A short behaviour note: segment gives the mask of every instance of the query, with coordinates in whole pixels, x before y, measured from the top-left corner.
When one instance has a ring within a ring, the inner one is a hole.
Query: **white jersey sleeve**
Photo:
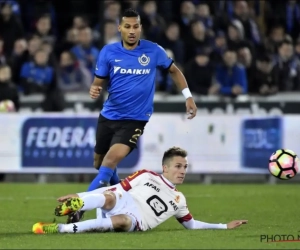
[[[182,193],[180,197],[182,200],[181,205],[177,211],[176,215],[175,216],[176,219],[181,223],[186,222],[192,219],[193,218],[188,208],[186,201],[186,199]]]
[[[227,229],[227,224],[217,224],[204,222],[196,220],[195,221],[189,210],[186,201],[185,197],[182,194],[183,200],[182,206],[178,209],[178,210],[177,214],[175,216],[178,221],[187,229]]]

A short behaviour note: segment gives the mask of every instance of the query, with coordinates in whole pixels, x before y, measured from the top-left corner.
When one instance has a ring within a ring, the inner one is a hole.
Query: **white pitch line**
[[[0,197],[0,200],[5,200],[3,201],[8,200],[14,200],[14,198],[12,197]]]
[[[186,198],[209,198],[214,197],[212,195],[208,194],[200,194],[198,195],[185,195]]]
[[[35,197],[27,196],[22,199],[27,200],[51,200],[59,198],[57,197]],[[0,200],[15,200],[20,199],[20,197],[0,197]]]
[[[39,197],[31,196],[27,196],[22,199],[27,200],[55,200],[59,197]],[[198,195],[187,195],[184,197],[189,198],[209,198],[213,197],[213,196],[209,194],[205,194],[201,195],[202,194]],[[3,196],[1,197],[0,195],[0,201],[9,201],[20,200],[20,197],[16,197],[8,196],[7,197]]]
[[[59,197],[34,197],[28,196],[24,198],[27,200],[51,200],[55,199],[55,200]]]

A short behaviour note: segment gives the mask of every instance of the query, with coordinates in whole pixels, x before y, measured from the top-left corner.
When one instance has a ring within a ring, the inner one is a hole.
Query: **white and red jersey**
[[[174,187],[170,182],[161,175],[147,170],[139,170],[121,182],[121,186],[132,196],[137,206],[142,218],[142,224],[141,226],[143,231],[155,228],[157,226],[173,216],[180,222],[188,221],[192,219],[192,216],[189,211],[186,202],[185,196]]]

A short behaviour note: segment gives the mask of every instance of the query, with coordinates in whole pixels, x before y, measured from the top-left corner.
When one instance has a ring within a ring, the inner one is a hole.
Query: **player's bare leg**
[[[107,153],[104,158],[102,164],[103,165],[112,169],[113,171],[122,159],[123,160],[129,153],[130,153],[131,149],[130,147],[124,144],[118,143],[113,145],[112,145]]]

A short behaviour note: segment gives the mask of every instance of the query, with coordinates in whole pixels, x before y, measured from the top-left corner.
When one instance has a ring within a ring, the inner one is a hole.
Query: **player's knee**
[[[105,202],[104,206],[102,208],[106,210],[110,210],[113,209],[116,203],[116,194],[114,192],[110,191],[107,191],[103,193],[106,199]]]
[[[125,158],[130,151],[130,147],[126,145],[114,144],[116,145],[113,145],[106,155],[103,161],[105,166],[114,166],[118,164],[123,158]]]
[[[114,166],[118,164],[124,157],[123,155],[116,153],[112,153],[108,155],[105,158],[105,166]]]
[[[114,166],[118,164],[125,156],[117,152],[113,152],[109,154],[105,157],[105,165],[110,166]]]
[[[130,217],[126,215],[116,215],[118,216],[114,216],[110,219],[112,219],[113,226],[115,231],[126,232],[127,232],[131,229],[132,225],[132,221]]]

